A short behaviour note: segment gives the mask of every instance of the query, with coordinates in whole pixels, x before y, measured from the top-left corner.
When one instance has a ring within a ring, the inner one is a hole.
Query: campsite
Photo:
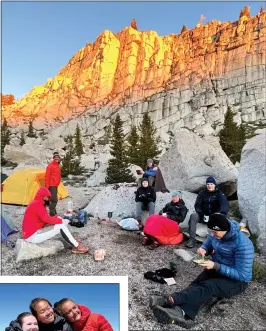
[[[149,295],[162,292],[166,294],[183,288],[200,273],[201,267],[192,262],[185,262],[173,252],[175,248],[185,248],[183,244],[175,246],[164,246],[152,251],[141,245],[141,235],[134,231],[127,231],[122,229],[114,222],[100,221],[90,217],[86,226],[82,228],[70,227],[71,232],[79,236],[90,249],[90,253],[85,255],[71,254],[71,250],[67,247],[54,255],[26,261],[16,262],[16,253],[10,244],[2,244],[2,275],[24,275],[33,276],[43,275],[52,276],[89,276],[104,276],[129,275],[129,330],[142,330],[144,326],[148,330],[177,330],[182,328],[175,326],[163,326],[156,321],[149,306]],[[211,322],[214,329],[248,329],[264,330],[266,315],[265,309],[266,287],[265,281],[254,281],[244,294],[235,297],[222,303],[217,304],[211,308],[211,304],[202,308],[197,318],[197,323],[193,330],[202,330],[208,328]],[[160,284],[144,278],[144,273],[148,271],[154,271],[160,268],[169,268],[170,261],[176,263],[178,272],[175,285]],[[103,189],[99,187],[90,188],[82,186],[76,187],[65,185],[66,190],[72,198],[75,208],[86,206],[93,196]],[[14,222],[20,232],[8,236],[10,241],[14,242],[21,237],[21,223],[26,206],[5,204],[1,206]],[[107,252],[104,260],[96,262],[92,256],[95,249],[103,249]],[[67,208],[69,197],[58,201],[58,211],[62,216]],[[266,266],[266,259],[256,253],[256,259]],[[10,168],[4,173],[13,172]],[[196,249],[192,250],[196,254]]]

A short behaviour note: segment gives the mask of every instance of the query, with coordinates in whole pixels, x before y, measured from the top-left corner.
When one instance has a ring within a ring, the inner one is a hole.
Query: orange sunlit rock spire
[[[86,109],[87,113],[104,105],[120,106],[127,100],[134,102],[145,98],[159,92],[176,88],[184,88],[195,84],[208,77],[222,77],[231,70],[245,66],[246,56],[255,55],[253,62],[259,61],[265,65],[266,12],[262,11],[253,17],[248,17],[246,9],[241,11],[239,20],[235,22],[226,22],[212,21],[204,25],[198,23],[193,30],[182,29],[182,33],[159,37],[156,31],[138,31],[130,26],[115,34],[110,31],[106,30],[101,33],[93,44],[88,44],[76,53],[54,78],[49,78],[45,84],[34,88],[20,100],[9,106],[3,107],[3,116],[8,115],[11,124],[17,124],[21,118],[35,118],[39,121],[53,123],[78,116]],[[262,53],[261,57],[257,57],[256,53]]]

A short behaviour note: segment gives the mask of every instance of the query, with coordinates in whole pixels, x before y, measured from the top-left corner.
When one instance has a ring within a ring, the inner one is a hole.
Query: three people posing
[[[73,300],[66,298],[55,303],[53,308],[51,303],[45,298],[38,297],[32,300],[30,304],[30,312],[20,314],[15,321],[11,321],[9,326],[4,331],[113,331],[113,330],[110,324],[103,315],[91,312],[90,309],[82,305],[76,304]]]

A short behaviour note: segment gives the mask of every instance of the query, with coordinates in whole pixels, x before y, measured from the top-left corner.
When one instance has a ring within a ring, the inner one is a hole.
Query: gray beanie
[[[147,162],[148,163],[153,163],[153,160],[152,159],[148,159]]]

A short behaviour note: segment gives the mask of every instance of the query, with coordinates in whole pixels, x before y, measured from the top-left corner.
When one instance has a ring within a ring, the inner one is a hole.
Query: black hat
[[[230,229],[230,225],[228,219],[222,214],[218,213],[214,213],[209,216],[209,220],[207,224],[208,228],[215,231],[227,231]]]

